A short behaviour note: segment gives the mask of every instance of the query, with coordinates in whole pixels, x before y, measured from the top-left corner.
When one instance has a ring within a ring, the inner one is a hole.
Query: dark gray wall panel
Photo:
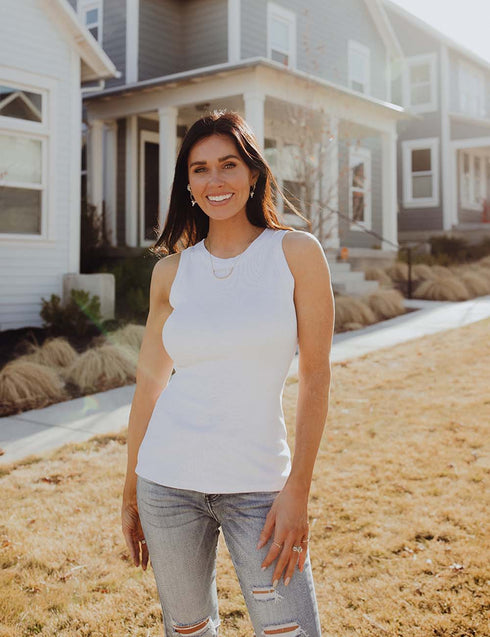
[[[184,28],[183,49],[184,62],[185,66],[183,70],[208,66],[228,62],[227,20],[228,13],[227,0],[188,0],[182,3],[182,16]]]
[[[483,137],[490,138],[490,126],[486,126],[470,123],[472,122],[451,121],[451,139],[455,140],[462,139],[467,139]]]
[[[388,16],[405,55],[408,57],[430,53],[439,53],[440,45],[438,39],[427,33],[414,25],[401,16],[396,11],[392,11],[389,7],[385,7]]]
[[[125,83],[126,59],[126,3],[119,0],[104,0],[103,5],[103,48],[122,75],[119,79],[115,78],[106,81],[106,87],[117,86]]]
[[[139,55],[138,66],[139,80],[144,80],[178,72],[184,69],[185,65],[183,58],[182,6],[177,0],[140,0],[139,29]]]

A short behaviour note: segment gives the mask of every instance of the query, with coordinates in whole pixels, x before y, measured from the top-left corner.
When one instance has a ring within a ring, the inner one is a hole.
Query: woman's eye
[[[194,171],[194,173],[199,173],[204,171],[206,169],[203,167],[199,167],[201,168],[196,168]]]
[[[225,168],[232,168],[236,166],[236,164],[232,162],[228,162],[230,163],[225,164]]]

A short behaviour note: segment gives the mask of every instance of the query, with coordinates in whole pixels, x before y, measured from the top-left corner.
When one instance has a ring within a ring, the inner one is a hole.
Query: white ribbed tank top
[[[236,263],[229,278],[219,279],[213,274],[209,253],[204,245],[204,240],[182,251],[169,299],[173,311],[167,319],[162,330],[163,343],[174,364],[175,372],[157,400],[139,451],[136,474],[162,485],[208,493],[225,493],[281,490],[289,474],[291,463],[282,404],[284,384],[297,346],[297,324],[293,295],[295,282],[282,249],[282,237],[289,231],[266,228],[241,255],[228,259],[212,257],[215,270],[221,277]]]

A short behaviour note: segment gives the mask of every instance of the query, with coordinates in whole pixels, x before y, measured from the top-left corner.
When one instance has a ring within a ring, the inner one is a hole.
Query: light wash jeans
[[[261,492],[222,494],[209,494],[159,485],[138,476],[137,483],[137,499],[140,517],[154,573],[163,613],[166,636],[214,637],[218,635],[219,618],[216,584],[216,560],[218,537],[221,528],[239,580],[256,636],[278,635],[282,637],[320,637],[321,631],[309,556],[302,573],[296,569],[287,588],[281,579],[275,590],[271,585],[275,562],[262,572],[261,564],[270,547],[270,542],[258,551],[256,546],[268,512],[278,492]]]

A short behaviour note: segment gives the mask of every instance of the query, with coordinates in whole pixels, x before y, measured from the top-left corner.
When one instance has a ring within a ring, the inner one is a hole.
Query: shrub
[[[430,268],[435,276],[441,278],[448,276],[446,277],[451,277],[454,275],[453,274],[449,268],[441,265],[434,265]]]
[[[116,283],[116,313],[118,317],[134,322],[144,323],[148,314],[149,304],[149,293],[152,270],[157,260],[153,255],[144,254],[136,257],[126,258],[115,264],[106,264],[102,270],[114,274]]]
[[[114,345],[122,345],[130,348],[137,352],[140,350],[143,338],[145,327],[140,325],[128,324],[128,325],[114,332],[107,334],[107,340]]]
[[[468,242],[464,239],[459,237],[454,237],[443,235],[430,237],[429,242],[431,246],[431,254],[436,257],[443,255],[447,258],[447,263],[452,263],[465,260],[468,256],[469,250]]]
[[[462,282],[452,275],[440,277],[422,282],[416,289],[413,297],[430,300],[451,301],[463,301],[470,298],[470,294]]]
[[[482,296],[490,293],[490,278],[476,271],[471,272],[464,272],[460,274],[461,280],[472,297]]]
[[[424,280],[428,280],[434,278],[435,274],[432,268],[425,264],[417,264],[412,267],[412,278],[419,281]]]
[[[93,326],[100,326],[102,322],[102,318],[100,312],[100,300],[97,295],[91,296],[87,291],[71,289],[70,298],[65,307],[61,306],[61,301],[59,296],[53,294],[48,302],[42,297],[42,308],[40,313],[45,325],[54,333],[58,335],[67,335],[74,334],[78,336],[85,336]]]
[[[68,397],[64,389],[63,382],[55,370],[35,362],[29,361],[21,357],[5,365],[0,372],[0,416],[31,409],[40,408],[52,403],[64,400]]]
[[[68,369],[66,373],[66,380],[78,386],[83,393],[92,393],[118,387],[134,381],[136,372],[136,356],[134,351],[126,347],[107,344],[87,351],[80,355],[76,361]]]
[[[378,320],[385,320],[405,313],[405,308],[403,302],[403,296],[396,290],[379,290],[363,298],[364,301],[372,311]]]
[[[42,346],[30,343],[28,347],[28,354],[22,358],[50,367],[66,367],[72,364],[79,354],[77,353],[66,339],[59,337],[49,339],[44,342]]]
[[[355,324],[363,326],[375,323],[377,318],[369,307],[359,299],[349,297],[335,296],[335,331],[341,331],[348,329],[347,324]]]
[[[374,266],[366,268],[365,273],[364,271],[366,280],[373,280],[377,281],[381,284],[379,285],[388,286],[392,285],[392,281],[386,272],[382,268],[378,267],[372,267]]]
[[[393,265],[386,269],[387,273],[393,281],[408,281],[408,266],[406,262],[396,261]]]

